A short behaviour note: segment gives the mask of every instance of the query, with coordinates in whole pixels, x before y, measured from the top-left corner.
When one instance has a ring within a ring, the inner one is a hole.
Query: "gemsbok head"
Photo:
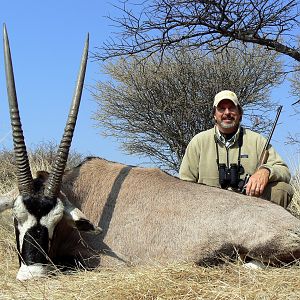
[[[67,205],[70,203],[62,201],[61,185],[75,126],[82,93],[88,56],[88,52],[89,36],[87,36],[81,62],[78,78],[74,95],[66,125],[51,172],[48,177],[44,172],[38,173],[37,178],[33,179],[31,171],[22,129],[18,106],[11,54],[6,26],[4,25],[3,29],[4,45],[5,68],[9,106],[14,147],[15,159],[17,167],[17,184],[19,194],[15,200],[10,197],[5,197],[0,206],[1,210],[11,206],[13,209],[17,246],[19,253],[20,263],[20,267],[17,278],[21,280],[42,275],[47,273],[47,265],[49,265],[49,252],[54,231],[57,224],[62,219],[68,208],[69,217],[77,222],[78,226],[86,229],[90,226],[93,228],[91,224],[85,221],[82,214],[76,214],[77,210]]]

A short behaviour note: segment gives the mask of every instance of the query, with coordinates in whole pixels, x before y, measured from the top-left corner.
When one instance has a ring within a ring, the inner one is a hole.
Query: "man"
[[[200,133],[193,137],[187,148],[180,167],[179,175],[181,179],[185,180],[223,188],[237,190],[242,188],[240,185],[247,174],[251,175],[245,189],[247,195],[264,198],[287,208],[292,198],[293,190],[289,183],[291,176],[287,166],[276,152],[273,147],[269,147],[269,156],[267,162],[259,167],[259,160],[264,147],[266,143],[266,139],[263,136],[248,129],[243,128],[240,124],[243,112],[235,93],[229,90],[225,90],[218,93],[215,97],[213,105],[213,115],[216,124],[214,128]]]

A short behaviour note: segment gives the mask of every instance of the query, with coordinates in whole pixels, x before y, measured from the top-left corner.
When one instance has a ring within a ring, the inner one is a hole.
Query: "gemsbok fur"
[[[300,221],[283,208],[268,201],[235,193],[221,189],[184,181],[155,168],[143,168],[111,162],[101,158],[89,157],[75,168],[65,171],[65,167],[77,117],[82,90],[88,54],[88,38],[85,45],[75,92],[64,134],[51,173],[39,172],[34,180],[30,168],[19,114],[9,44],[6,29],[4,25],[4,48],[8,95],[17,168],[18,189],[10,192],[0,198],[0,212],[11,207],[13,210],[20,263],[17,279],[24,280],[49,274],[53,266],[94,268],[100,266],[147,264],[160,264],[191,261],[202,265],[219,263],[225,257],[233,257],[239,254],[241,258],[251,258],[263,262],[277,265],[290,263],[300,258]]]

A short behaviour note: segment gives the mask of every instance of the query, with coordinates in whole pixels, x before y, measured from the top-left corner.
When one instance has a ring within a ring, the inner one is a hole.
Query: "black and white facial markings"
[[[62,202],[59,198],[55,199],[48,199],[44,196],[41,198],[33,196],[18,196],[14,204],[13,211],[14,217],[16,221],[16,235],[18,239],[17,243],[19,248],[18,250],[21,257],[21,265],[17,277],[20,280],[25,280],[34,277],[46,275],[48,269],[45,265],[49,264],[48,255],[50,247],[50,243],[53,236],[54,229],[63,216],[64,206]]]

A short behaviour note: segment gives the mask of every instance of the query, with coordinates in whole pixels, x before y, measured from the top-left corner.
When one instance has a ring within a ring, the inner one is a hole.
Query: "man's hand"
[[[265,168],[262,168],[258,170],[250,177],[248,182],[246,186],[246,195],[254,196],[258,197],[261,196],[268,182],[269,178],[270,171],[269,170]]]

